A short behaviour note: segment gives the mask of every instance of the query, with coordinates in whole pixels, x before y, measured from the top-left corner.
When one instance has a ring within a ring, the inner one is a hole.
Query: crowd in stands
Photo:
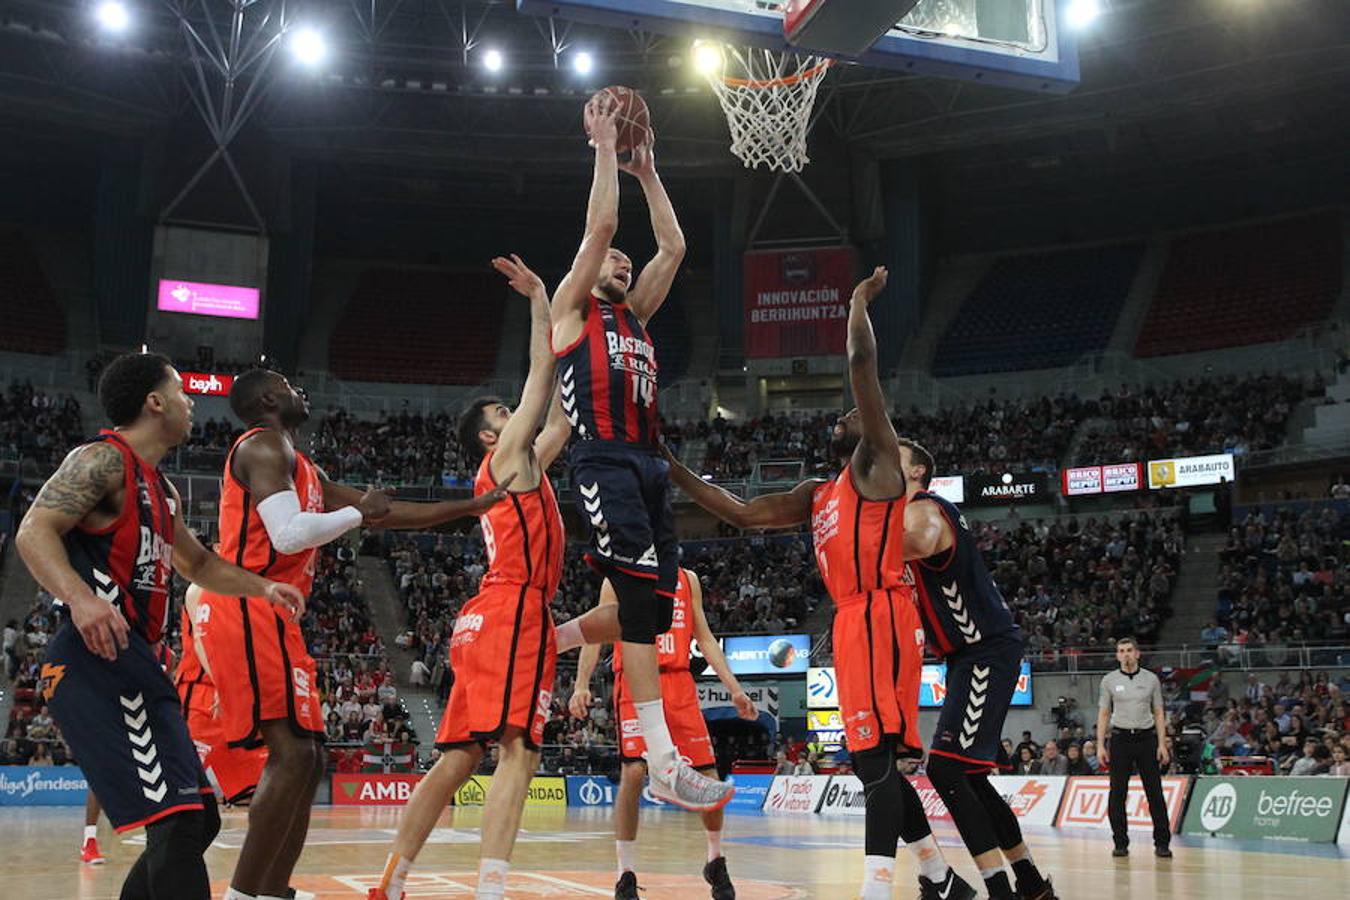
[[[425,416],[404,412],[374,420],[358,419],[341,410],[330,410],[319,422],[311,437],[309,450],[315,461],[334,479],[392,484],[420,482],[432,479],[446,485],[471,483],[477,469],[477,461],[464,452],[455,435],[456,418],[448,413]]]
[[[30,382],[13,381],[0,396],[0,455],[15,458],[23,457],[34,461],[42,472],[54,469],[74,445],[84,438],[80,404],[73,396],[49,394],[37,391]]]
[[[1172,589],[1184,554],[1184,535],[1176,509],[1142,510],[1111,516],[1041,520],[1004,525],[977,521],[971,523],[976,541],[1025,636],[1028,655],[1034,658],[1056,652],[1058,648],[1104,645],[1120,634],[1133,634],[1146,644],[1155,639],[1160,625],[1170,613]]]
[[[1077,463],[1106,463],[1227,452],[1238,456],[1275,447],[1283,443],[1288,417],[1300,401],[1325,395],[1325,381],[1319,373],[1295,378],[1284,374],[1263,374],[1258,376],[1193,379],[1141,390],[1124,386],[1114,394],[1105,394],[1098,400],[1095,415],[1107,420],[1083,439],[1076,454]]]
[[[1290,506],[1268,510],[1254,509],[1232,527],[1220,555],[1219,589],[1216,616],[1200,636],[1207,645],[1229,649],[1307,641],[1342,641],[1350,634],[1350,553],[1345,542],[1350,539],[1350,521],[1341,502]]]

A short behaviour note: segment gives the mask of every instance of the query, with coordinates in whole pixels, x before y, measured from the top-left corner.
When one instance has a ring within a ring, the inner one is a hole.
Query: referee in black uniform
[[[1165,743],[1165,724],[1160,681],[1155,674],[1139,665],[1140,652],[1135,639],[1126,636],[1116,642],[1116,655],[1120,668],[1105,675],[1101,682],[1097,727],[1100,760],[1110,765],[1110,788],[1108,811],[1114,842],[1113,857],[1128,856],[1129,837],[1126,810],[1129,777],[1136,771],[1140,777],[1152,818],[1155,855],[1170,859],[1170,819],[1162,788],[1160,766],[1167,765],[1169,758]]]

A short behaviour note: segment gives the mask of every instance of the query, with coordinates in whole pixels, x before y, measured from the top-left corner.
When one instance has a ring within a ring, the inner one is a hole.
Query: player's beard
[[[295,397],[292,404],[285,408],[282,415],[283,425],[287,428],[295,428],[306,422],[311,417],[305,402],[301,397]]]
[[[612,304],[618,304],[623,303],[626,299],[626,289],[615,279],[611,277],[609,280],[598,286],[597,291],[604,300]]]
[[[830,448],[834,457],[842,463],[851,458],[860,440],[859,436],[854,435],[847,431],[840,434],[832,434]]]

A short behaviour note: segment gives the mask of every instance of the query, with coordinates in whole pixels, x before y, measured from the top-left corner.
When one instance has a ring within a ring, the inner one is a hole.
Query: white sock
[[[891,900],[895,865],[895,859],[891,857],[867,855],[864,860],[864,876],[861,900]]]
[[[647,748],[647,758],[650,765],[656,766],[658,771],[669,765],[675,755],[675,748],[666,723],[662,701],[659,699],[646,702],[634,704],[638,715],[644,740]]]
[[[933,882],[940,883],[944,880],[949,867],[944,858],[934,837],[930,834],[920,840],[906,845],[914,855],[919,867],[919,874]]]
[[[84,841],[95,840],[97,837],[97,825],[86,825],[84,829]]]
[[[504,898],[509,865],[507,860],[483,858],[480,863],[476,896],[477,900],[497,900]]]
[[[404,893],[406,881],[412,861],[396,853],[389,853],[382,878],[382,884],[388,896],[394,900],[398,900]]]
[[[252,895],[247,894],[230,886],[227,890],[222,900],[259,900]]]
[[[1002,865],[996,865],[988,868],[980,868],[979,870],[981,878],[986,881],[1005,871]]]
[[[711,862],[722,856],[722,832],[720,831],[707,831],[707,861]]]
[[[633,841],[616,840],[615,842],[618,865],[618,876],[621,877],[625,871],[635,871],[634,857],[636,852],[637,842]]]
[[[557,626],[555,630],[556,648],[558,654],[564,653],[582,646],[586,643],[579,619],[573,618]]]

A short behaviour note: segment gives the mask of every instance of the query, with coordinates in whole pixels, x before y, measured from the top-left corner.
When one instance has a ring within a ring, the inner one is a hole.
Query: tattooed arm
[[[123,498],[125,473],[122,453],[106,443],[93,443],[74,449],[42,488],[21,524],[16,537],[16,548],[38,583],[69,606],[74,624],[92,653],[112,661],[127,644],[129,626],[117,606],[98,598],[71,565],[63,541],[64,535],[82,522],[93,527],[105,526],[117,516]]]

